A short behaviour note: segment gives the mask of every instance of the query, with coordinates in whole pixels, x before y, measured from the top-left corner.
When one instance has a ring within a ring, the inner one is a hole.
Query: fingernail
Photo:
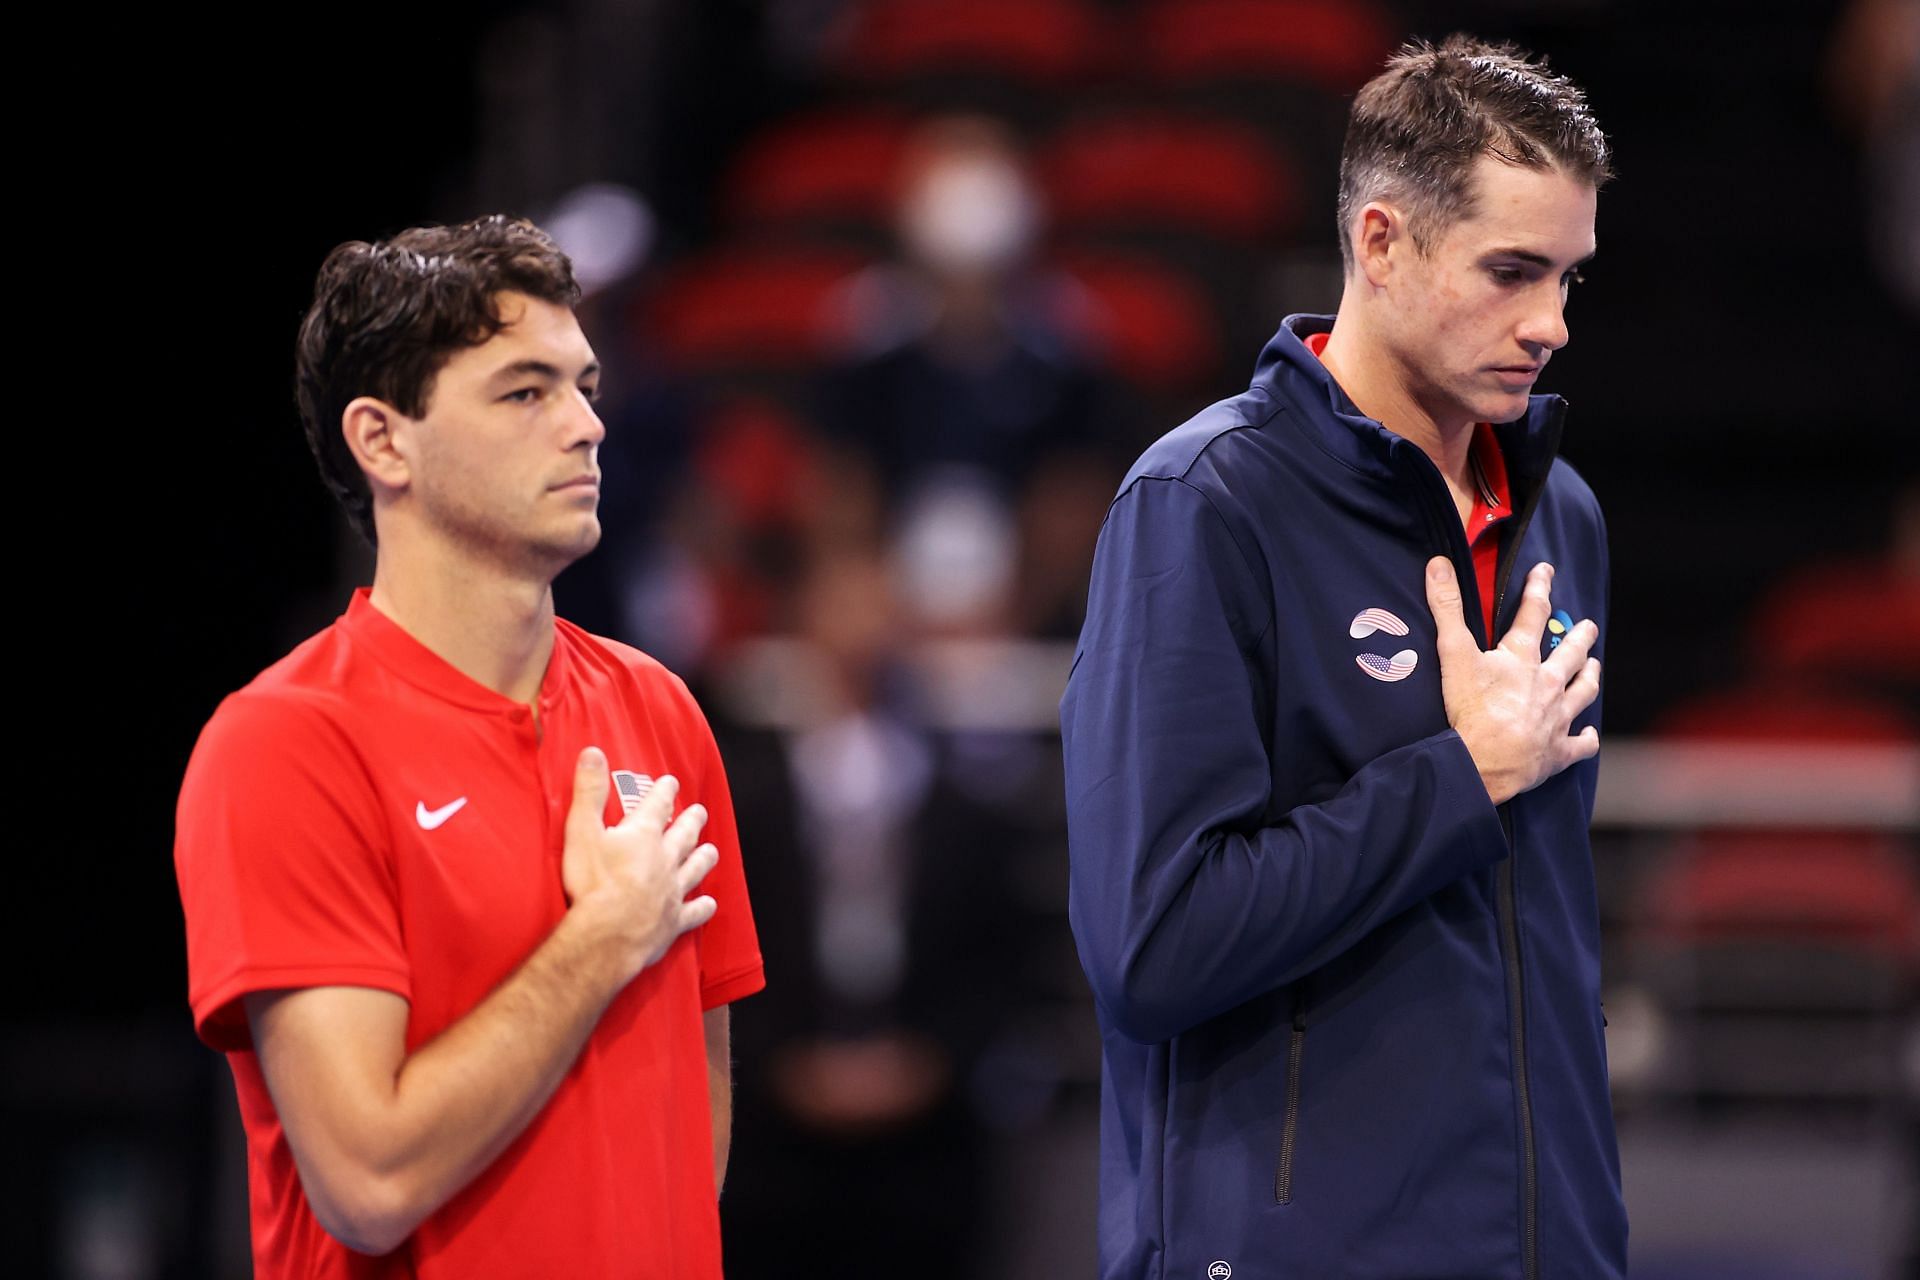
[[[1554,568],[1552,564],[1544,562],[1540,567],[1545,570],[1545,575],[1550,583],[1554,575]]]
[[[1451,575],[1451,567],[1450,562],[1444,559],[1436,559],[1430,563],[1428,570],[1428,576],[1431,581],[1438,583],[1444,583]]]

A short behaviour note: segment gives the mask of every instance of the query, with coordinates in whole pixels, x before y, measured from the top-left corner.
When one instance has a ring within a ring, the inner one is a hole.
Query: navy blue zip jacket
[[[1071,861],[1070,918],[1104,1037],[1099,1253],[1103,1280],[1394,1280],[1624,1276],[1627,1232],[1604,1052],[1595,889],[1588,835],[1597,765],[1587,760],[1496,808],[1445,714],[1423,566],[1436,553],[1452,556],[1470,628],[1483,629],[1470,553],[1449,489],[1425,453],[1357,411],[1301,339],[1331,326],[1330,317],[1292,316],[1265,349],[1249,391],[1211,407],[1151,445],[1126,478],[1100,532],[1085,625],[1062,706]],[[1606,627],[1607,561],[1603,520],[1589,487],[1555,455],[1565,402],[1536,395],[1524,419],[1497,427],[1516,509],[1500,558],[1496,636],[1511,626],[1526,568],[1551,561],[1554,608]]]

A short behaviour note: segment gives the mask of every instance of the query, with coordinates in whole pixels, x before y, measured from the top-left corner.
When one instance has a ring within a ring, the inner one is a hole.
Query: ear
[[[385,401],[363,395],[351,401],[342,413],[342,433],[347,447],[366,476],[371,489],[377,494],[382,490],[404,491],[410,483],[410,465],[405,450],[412,420]]]
[[[1403,255],[1412,248],[1404,217],[1396,207],[1382,200],[1374,200],[1367,203],[1357,216],[1354,231],[1354,259],[1356,267],[1369,284],[1377,288],[1386,286],[1391,273],[1395,251]]]

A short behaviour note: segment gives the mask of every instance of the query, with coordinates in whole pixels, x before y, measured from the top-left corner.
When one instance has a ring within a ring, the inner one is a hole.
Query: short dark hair
[[[1490,155],[1510,165],[1539,170],[1557,168],[1598,188],[1611,177],[1609,143],[1588,109],[1584,92],[1567,77],[1550,72],[1544,62],[1508,43],[1493,44],[1456,32],[1436,47],[1423,41],[1410,41],[1360,90],[1353,104],[1341,158],[1338,209],[1341,254],[1349,272],[1353,267],[1352,223],[1360,208],[1372,199],[1389,198],[1407,208],[1409,233],[1422,255],[1449,226],[1474,212],[1472,173],[1479,155]]]
[[[527,221],[496,214],[457,225],[412,228],[379,243],[347,241],[330,252],[318,273],[313,302],[300,328],[296,360],[296,395],[307,439],[327,488],[339,499],[352,525],[371,543],[375,540],[371,496],[366,479],[342,437],[343,409],[359,395],[376,396],[410,417],[423,416],[438,372],[457,349],[483,344],[504,326],[497,305],[498,294],[512,290],[556,305],[576,306],[580,296],[569,259],[546,233]]]

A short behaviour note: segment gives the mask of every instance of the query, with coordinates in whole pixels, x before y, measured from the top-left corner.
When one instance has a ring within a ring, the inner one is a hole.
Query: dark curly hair
[[[1406,207],[1413,244],[1425,255],[1445,229],[1474,212],[1472,172],[1479,155],[1490,155],[1510,165],[1539,170],[1554,168],[1599,187],[1612,176],[1609,146],[1577,85],[1511,44],[1493,44],[1456,32],[1436,48],[1423,41],[1408,42],[1360,92],[1353,103],[1341,159],[1338,216],[1341,253],[1348,272],[1353,267],[1352,221],[1367,201],[1388,198]]]
[[[512,290],[554,304],[574,306],[581,295],[568,258],[548,235],[528,221],[493,215],[457,225],[412,228],[380,243],[349,241],[330,251],[318,274],[313,302],[301,326],[297,343],[296,394],[306,436],[326,486],[340,501],[351,523],[371,544],[375,539],[370,492],[364,475],[342,437],[344,408],[358,396],[374,396],[412,418],[424,415],[436,375],[455,350],[482,344],[503,328],[497,305],[498,294]]]

